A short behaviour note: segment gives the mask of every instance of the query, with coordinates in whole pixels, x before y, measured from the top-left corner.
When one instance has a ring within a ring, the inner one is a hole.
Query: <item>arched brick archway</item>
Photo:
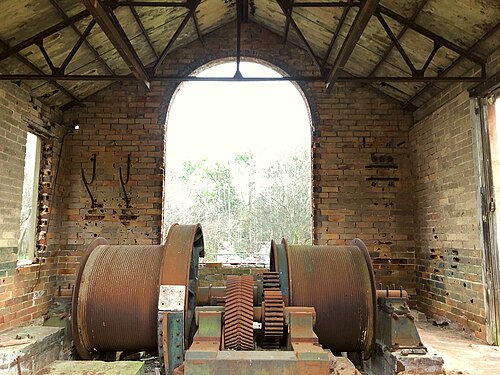
[[[277,84],[280,85],[281,89],[292,94],[289,95],[296,99],[290,98],[293,108],[298,108],[302,107],[300,116],[290,117],[287,120],[285,115],[282,123],[295,124],[295,126],[293,126],[288,129],[283,129],[283,125],[279,124],[281,117],[278,121],[273,120],[268,124],[277,124],[277,126],[273,126],[273,129],[280,129],[279,133],[274,132],[274,137],[266,139],[267,136],[264,129],[255,130],[256,133],[262,135],[262,140],[269,141],[282,144],[287,143],[287,133],[289,130],[293,132],[297,127],[301,129],[298,134],[300,134],[299,139],[304,140],[299,142],[301,150],[307,149],[307,153],[302,160],[306,161],[309,165],[307,175],[306,174],[303,163],[302,172],[296,176],[301,181],[305,181],[308,186],[306,195],[308,201],[310,201],[312,188],[312,149],[313,124],[314,113],[312,113],[309,101],[302,87],[295,82],[282,82]],[[175,143],[173,140],[177,133],[168,133],[174,129],[169,126],[175,126],[175,129],[180,129],[178,128],[184,120],[179,119],[183,116],[179,116],[179,107],[182,106],[176,103],[185,102],[187,92],[190,92],[192,96],[191,102],[196,103],[205,102],[204,98],[211,95],[206,95],[198,99],[193,91],[197,90],[193,87],[197,86],[191,82],[181,83],[167,89],[162,108],[161,119],[165,119],[165,173],[175,173],[170,170],[172,165],[172,160],[169,156],[174,148],[175,149],[174,154],[182,154],[182,150],[176,150]],[[285,107],[289,100],[282,101],[283,105],[279,105],[280,101],[273,101],[273,99],[283,97],[280,95],[274,95],[265,102],[261,102],[261,104],[253,104],[251,112],[259,112],[259,108],[261,108],[261,113],[269,114],[269,118],[275,118],[278,116],[272,114],[281,113],[283,117],[283,111],[288,112],[290,111]],[[228,57],[224,57],[212,60],[196,68],[192,71],[185,74],[196,76],[203,72],[207,72],[205,76],[213,76],[217,77],[217,73],[209,73],[210,69],[218,66],[225,65],[229,63],[234,63],[234,58]],[[252,57],[246,57],[242,59],[242,64],[249,63],[262,66],[260,67],[266,69],[260,73],[265,77],[266,75],[265,71],[275,71],[280,76],[288,76],[288,73],[279,67],[264,60]],[[170,195],[164,192],[164,197],[163,202],[164,208],[168,211],[164,211],[163,224],[164,228],[163,229],[164,233],[168,230],[167,226],[174,220],[168,214],[165,216],[166,213],[175,211],[175,207],[170,206],[167,202],[182,201],[184,200],[182,199],[175,198],[170,191]],[[305,219],[310,223],[302,222],[301,228],[305,228],[300,233],[304,233],[308,232],[308,237],[307,241],[311,241],[312,237],[313,224],[312,221],[312,204],[307,204],[307,211],[310,215],[308,213]],[[253,89],[250,90],[255,94],[255,89],[259,92],[258,97],[260,97],[261,89],[258,87],[259,83],[248,84],[247,82],[242,85],[253,85]],[[209,106],[210,108],[215,107],[219,107],[219,113],[224,113],[224,106],[229,104],[220,104],[214,103]],[[187,125],[206,121],[203,119],[194,118],[185,123]],[[178,186],[182,183],[173,183],[173,181],[165,179],[164,186]],[[253,124],[257,124],[267,122],[268,118],[266,115],[264,120],[261,116],[260,120],[255,120]],[[262,154],[262,153],[267,155],[267,150],[263,150],[261,151],[254,151],[254,155]],[[240,90],[245,90],[245,87],[241,87],[241,83],[234,93],[235,94],[241,92]],[[258,98],[252,100],[250,95],[249,99],[243,99],[252,103],[258,102]],[[227,69],[223,76],[225,77],[232,76],[232,71],[228,75]],[[243,128],[250,129],[255,129],[247,123]],[[267,108],[266,104],[271,102],[277,104]],[[243,64],[243,75],[252,74],[251,72],[245,73],[245,67]],[[219,97],[225,96],[214,88],[214,92],[218,92]],[[229,97],[225,99],[224,103],[230,102],[232,100]],[[218,127],[214,124],[213,132],[217,132]],[[301,196],[306,189],[299,190],[298,187],[296,191],[301,191]],[[300,124],[294,121],[296,118],[300,118]],[[205,134],[205,139],[208,139],[211,134]],[[253,77],[258,76],[262,76],[258,73],[254,73]],[[208,108],[205,108],[207,114],[211,112]],[[243,142],[241,146],[243,147],[249,147]],[[305,208],[303,208],[299,211],[306,213]],[[284,142],[280,142],[282,133]],[[196,134],[195,127],[193,127],[193,134]],[[206,124],[210,125],[211,121],[207,120]],[[229,134],[224,131],[218,134]],[[166,99],[170,99],[169,103],[165,103]],[[286,231],[278,235],[280,238]],[[186,201],[190,201],[194,199],[184,199]],[[225,83],[224,85],[230,86],[231,84]],[[235,140],[234,144],[239,143],[239,142]],[[171,112],[176,113],[171,116]],[[291,235],[287,237],[291,240]],[[232,108],[233,105],[226,108]],[[216,121],[219,122],[218,116]],[[269,81],[266,85],[270,85]],[[266,86],[271,90],[270,86]],[[182,90],[186,88],[186,92]],[[288,94],[284,94],[285,98]],[[188,113],[186,117],[190,117]],[[309,134],[306,139],[307,132]],[[292,146],[296,143],[292,142]],[[303,180],[305,176],[307,180]],[[230,140],[228,144],[232,143]],[[184,219],[177,219],[182,221]],[[297,135],[293,138],[296,139]],[[270,149],[269,152],[273,153]],[[179,98],[179,101],[175,101]],[[188,220],[185,217],[184,220]],[[298,222],[297,225],[301,225]]]
[[[242,51],[241,61],[244,62],[246,61],[258,63],[276,71],[283,76],[293,76],[297,74],[294,70],[284,62],[272,55],[260,52],[252,51]],[[192,63],[184,66],[179,72],[179,76],[184,76],[195,75],[213,66],[226,62],[235,61],[234,54],[221,53],[216,55],[212,54],[208,54]],[[309,111],[311,126],[311,131],[315,130],[319,122],[319,113],[312,94],[309,88],[301,82],[292,82],[303,98]],[[166,124],[167,117],[169,108],[174,99],[176,94],[181,87],[183,83],[178,83],[169,85],[164,92],[159,112],[159,123]]]

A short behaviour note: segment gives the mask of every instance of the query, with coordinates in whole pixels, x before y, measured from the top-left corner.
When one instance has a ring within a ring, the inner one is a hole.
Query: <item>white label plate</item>
[[[158,304],[158,310],[163,311],[183,311],[185,302],[185,295],[186,287],[182,285],[161,285],[160,290]]]

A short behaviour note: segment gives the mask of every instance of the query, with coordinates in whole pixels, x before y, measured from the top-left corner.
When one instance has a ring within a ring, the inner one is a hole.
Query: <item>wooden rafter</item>
[[[74,57],[90,33],[94,26],[95,26],[96,22],[95,20],[91,20],[91,21],[86,28],[84,32],[80,36],[78,40],[67,56],[66,58],[59,68],[57,68],[63,75],[67,67]]]
[[[130,6],[130,10],[136,22],[145,38],[148,45],[153,53],[156,57],[156,58],[160,57],[154,46],[137,12],[135,8],[135,7]]]
[[[89,49],[94,56],[102,65],[104,67],[108,74],[114,74],[114,72],[99,54],[95,48],[85,38],[84,43],[87,49]],[[68,21],[69,17],[67,15],[58,3],[57,0],[49,0],[54,9],[55,9],[64,21]],[[74,22],[69,25],[74,31],[78,37],[82,38],[82,34],[76,26]]]
[[[0,61],[1,61],[28,47],[40,42],[40,41],[49,36],[60,31],[61,30],[74,23],[82,20],[90,16],[90,12],[86,11],[83,11],[71,17],[69,17],[61,22],[49,28],[44,30],[33,36],[15,45],[10,47],[4,51],[0,53]]]
[[[500,87],[500,72],[498,72],[483,82],[480,83],[476,86],[471,89],[470,92],[472,96],[478,96],[483,97],[487,95],[488,95],[496,90]]]
[[[474,53],[484,41],[488,40],[492,36],[500,29],[500,21],[494,27],[487,32],[468,49],[468,53]],[[428,82],[423,88],[418,91],[405,102],[402,107],[406,108],[409,106],[419,97],[426,91],[427,91],[432,84],[432,82]],[[448,67],[438,74],[438,77],[445,77],[447,73],[456,67],[465,57],[464,55],[460,55],[456,60],[451,63]]]
[[[391,40],[392,43],[396,48],[405,62],[409,68],[413,76],[417,75],[417,71],[413,63],[407,54],[404,50],[398,39],[394,34],[380,12],[376,12],[377,18],[387,34]]]
[[[106,6],[99,0],[82,0],[87,9],[92,15],[108,38],[114,46],[131,71],[141,84],[149,91],[150,86],[150,80],[145,68],[127,36],[116,18],[112,10]]]
[[[481,58],[474,55],[474,54],[463,48],[438,35],[431,31],[417,24],[416,22],[406,18],[391,10],[383,6],[379,5],[378,10],[383,14],[389,17],[421,34],[434,41],[438,41],[440,43],[445,47],[451,50],[460,55],[462,55],[475,63],[479,65],[483,65],[486,62]]]
[[[350,10],[350,7],[345,7],[343,10],[342,14],[337,25],[330,43],[324,58],[322,66],[324,69],[328,63],[329,58],[337,40],[340,34],[340,32],[344,24]]]
[[[333,66],[328,76],[326,84],[326,91],[330,92],[335,82],[339,77],[342,71],[367,25],[371,17],[375,12],[378,6],[379,0],[366,0],[360,8],[346,37],[340,49]]]
[[[389,48],[385,51],[382,57],[372,70],[368,76],[373,76],[377,72],[380,67],[385,61],[393,49],[395,45],[391,42]],[[422,10],[427,4],[429,0],[423,0],[416,9],[413,13],[409,19],[410,21],[414,22]],[[403,27],[395,38],[399,41],[402,38],[409,28],[407,25],[403,25]]]
[[[193,19],[198,39],[202,45],[204,45],[204,41],[203,37],[196,12],[193,15]]]
[[[152,70],[152,75],[154,76],[165,59],[167,55],[173,46],[184,29],[188,22],[193,16],[197,8],[201,1],[202,0],[191,0],[188,2],[189,6],[189,10],[185,16],[181,23],[160,55],[155,64]]]
[[[14,57],[19,61],[35,72],[40,75],[45,75],[45,72],[19,53],[14,53]],[[60,91],[74,102],[81,106],[83,105],[82,101],[72,93],[64,87],[57,82],[53,80],[52,85]],[[7,44],[0,39],[0,47],[4,49],[8,48]]]
[[[287,8],[283,0],[276,0],[286,18],[289,19],[290,23],[295,30],[300,39],[309,55],[318,69],[321,71],[322,67],[320,61],[316,56],[312,48],[291,15],[291,8]]]
[[[283,44],[286,44],[288,38],[290,23],[292,15],[293,10],[293,6],[294,0],[290,0],[286,3],[285,7],[286,5],[288,12],[286,16],[285,26],[283,40]]]

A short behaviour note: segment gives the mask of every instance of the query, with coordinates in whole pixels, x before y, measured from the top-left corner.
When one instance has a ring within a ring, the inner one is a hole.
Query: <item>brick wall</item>
[[[44,255],[39,264],[17,268],[17,243],[19,235],[26,134],[29,124],[41,126],[61,136],[62,127],[56,124],[62,114],[43,106],[37,101],[31,99],[26,89],[11,83],[0,82],[0,159],[1,163],[0,184],[0,331],[27,322],[44,314],[49,310],[55,282],[55,266],[54,257],[47,251],[56,244],[44,237],[51,206],[52,187],[55,161],[58,159],[59,143],[57,139],[42,141],[42,153],[40,174],[40,205],[38,250]]]
[[[411,145],[414,155],[412,168],[415,174],[415,224],[418,229],[416,234],[417,274],[419,281],[418,302],[424,311],[433,315],[445,316],[475,330],[484,331],[484,312],[483,289],[481,277],[482,263],[479,242],[479,225],[477,213],[476,191],[477,185],[474,168],[470,114],[470,100],[467,92],[463,91],[452,100],[415,125],[410,132]]]
[[[482,273],[483,262],[481,252],[477,193],[478,187],[474,161],[473,128],[471,116],[471,101],[467,90],[470,85],[456,83],[414,112],[415,124],[410,131],[410,140],[414,181],[415,223],[415,240],[417,264],[418,298],[418,307],[431,316],[450,319],[466,330],[474,332],[480,339],[485,339],[486,329]],[[499,70],[500,53],[496,52],[488,60],[488,68],[490,76]]]
[[[355,237],[363,238],[371,252],[378,282],[401,284],[412,292],[415,286],[415,268],[409,168],[408,131],[412,121],[411,114],[399,109],[399,104],[378,94],[367,87],[351,84],[336,84],[332,94],[324,94],[324,83],[300,84],[310,104],[314,131],[313,140],[314,242],[320,244],[345,244]],[[79,258],[93,238],[103,236],[113,244],[155,244],[160,242],[161,210],[162,200],[164,125],[169,102],[177,87],[175,83],[153,83],[151,92],[146,93],[133,82],[115,84],[88,98],[85,108],[73,108],[65,113],[65,122],[79,121],[81,129],[68,137],[64,180],[61,187],[64,191],[64,206],[62,214],[59,278],[61,285],[72,283]],[[242,38],[242,54],[251,59],[262,59],[293,75],[315,74],[315,67],[305,51],[296,47],[282,44],[281,38],[252,23],[243,25]],[[235,26],[230,24],[205,37],[205,47],[197,41],[168,55],[159,74],[172,75],[188,74],[211,60],[234,56]],[[129,152],[131,156],[131,175],[126,189],[131,198],[131,207],[126,208],[119,177],[119,165],[125,167]],[[92,167],[91,158],[94,153],[97,159],[95,182],[89,186],[99,205],[93,209],[81,177],[81,167],[90,181]]]
[[[252,275],[255,281],[263,273],[269,270],[264,268],[238,267],[223,267],[217,264],[210,264],[210,263],[206,265],[201,265],[199,269],[199,285],[202,287],[214,286],[215,287],[222,286],[226,286],[226,280],[228,275]]]

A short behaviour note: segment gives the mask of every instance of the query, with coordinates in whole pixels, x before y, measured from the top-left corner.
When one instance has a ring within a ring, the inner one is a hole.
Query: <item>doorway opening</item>
[[[283,236],[291,243],[310,244],[312,239],[311,168],[311,118],[309,108],[301,91],[292,82],[183,82],[170,102],[166,125],[163,230],[164,236],[172,223],[186,224],[201,223],[204,231],[206,261],[212,262],[253,264],[265,266],[269,261],[269,243],[272,238],[280,242]],[[197,77],[233,77],[237,63],[219,61],[201,69]],[[242,62],[239,69],[244,77],[282,77],[277,70],[255,62]]]
[[[497,208],[500,201],[500,139],[498,126],[500,122],[500,101],[498,93],[485,98],[478,98],[478,108],[479,120],[477,134],[478,141],[479,181],[478,201],[480,202],[481,234],[481,243],[483,259],[483,274],[485,309],[487,325],[486,339],[489,344],[500,345],[500,219],[500,213]]]

